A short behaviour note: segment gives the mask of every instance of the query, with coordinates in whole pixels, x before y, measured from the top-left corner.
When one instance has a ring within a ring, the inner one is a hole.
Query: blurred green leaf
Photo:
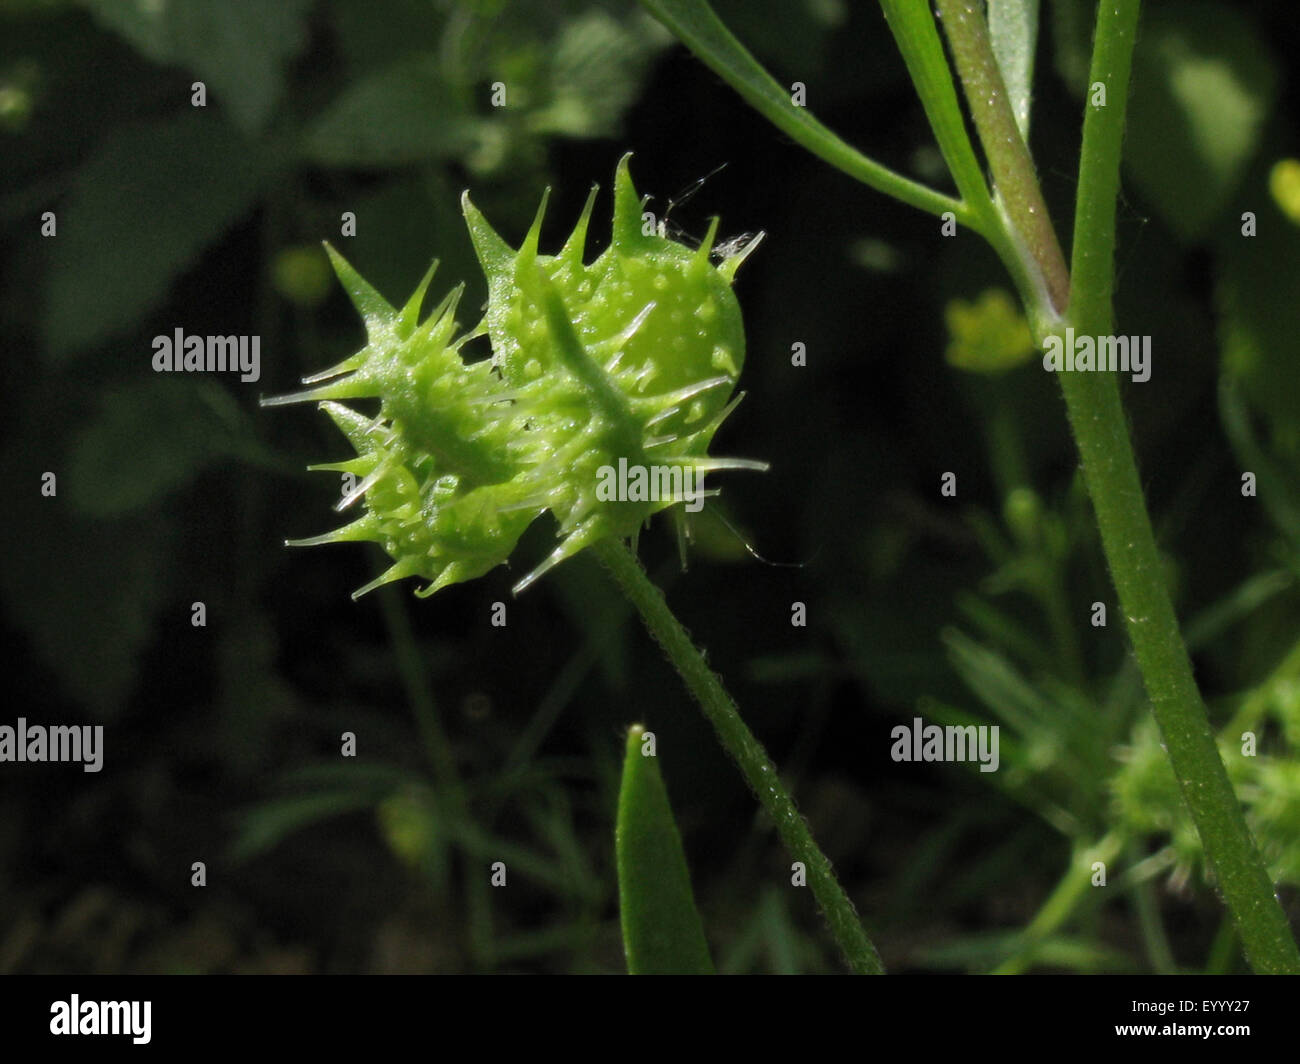
[[[489,862],[503,861],[511,873],[519,873],[531,881],[548,887],[561,897],[588,899],[599,890],[599,885],[583,879],[562,861],[525,845],[521,845],[470,822],[451,820],[445,825],[448,835],[469,855],[478,860]]]
[[[236,863],[247,861],[272,849],[289,836],[314,824],[342,814],[370,807],[375,803],[371,795],[355,791],[339,791],[276,799],[258,806],[248,812],[229,851],[229,859]]]
[[[1228,629],[1246,619],[1280,594],[1295,587],[1297,577],[1283,569],[1276,569],[1251,576],[1218,600],[1185,621],[1185,638],[1190,650],[1194,652],[1207,646],[1213,641],[1222,639]]]
[[[641,755],[644,729],[635,725],[628,734],[619,805],[616,838],[621,917],[629,974],[713,974],[713,966],[691,888],[688,867],[656,758]]]
[[[1222,371],[1236,382],[1266,418],[1274,448],[1289,459],[1300,462],[1300,377],[1296,365],[1296,340],[1300,332],[1300,230],[1291,226],[1273,203],[1260,194],[1256,212],[1256,237],[1234,236],[1224,242],[1220,258],[1221,275],[1218,293]]]
[[[395,789],[419,785],[422,781],[421,777],[407,769],[390,765],[357,761],[349,763],[323,763],[307,765],[285,772],[280,782],[285,788],[294,789],[313,787],[347,789],[367,794],[376,802]]]
[[[303,144],[303,154],[312,161],[328,165],[359,166],[388,166],[435,158],[453,158],[472,150],[481,134],[482,121],[469,111],[467,98],[444,78],[442,57],[431,52],[405,57],[360,82],[348,86],[308,127]]]
[[[164,598],[169,529],[158,520],[103,526],[70,521],[57,504],[37,497],[40,516],[9,507],[6,524],[22,543],[1,542],[5,558],[0,567],[0,585],[10,620],[27,634],[65,693],[101,713],[112,711],[129,691],[139,669],[139,656],[153,633],[154,620]]]
[[[1300,550],[1300,493],[1297,489],[1297,474],[1293,463],[1289,462],[1262,438],[1264,426],[1257,426],[1256,410],[1243,393],[1242,384],[1230,374],[1223,374],[1219,389],[1219,416],[1234,453],[1245,471],[1254,474],[1258,499],[1278,530],[1287,538],[1293,551]],[[1252,501],[1243,495],[1243,501]]]
[[[77,174],[66,203],[58,212],[58,236],[51,240],[44,334],[51,358],[62,360],[130,325],[158,305],[173,280],[192,263],[201,251],[251,208],[267,168],[266,160],[217,117],[199,112],[115,129]],[[135,354],[142,368],[149,365],[150,351],[146,347]]]
[[[1065,969],[1082,973],[1117,972],[1132,972],[1138,969],[1132,956],[1087,938],[1055,935],[1034,943],[1033,953],[1035,965]],[[985,970],[1017,947],[1019,940],[1015,932],[991,932],[957,937],[942,945],[920,949],[917,959],[925,965],[938,968],[960,968],[973,971]]]
[[[348,87],[309,127],[303,146],[306,158],[329,165],[376,166],[401,164],[432,158],[460,158],[474,171],[492,171],[511,159],[536,154],[536,136],[598,137],[616,135],[623,114],[635,100],[651,56],[672,39],[652,20],[636,9],[623,18],[596,8],[560,20],[558,11],[539,21],[535,10],[500,21],[462,10],[439,48],[400,57]],[[487,90],[499,82],[505,91],[501,106],[491,106]]]
[[[359,80],[365,75],[413,53],[427,51],[442,33],[449,16],[464,20],[463,8],[455,4],[433,4],[426,0],[328,0],[326,14],[331,23],[332,36],[342,58],[349,81]]]
[[[1055,70],[1072,92],[1082,95],[1087,87],[1095,10],[1095,6],[1086,0],[1050,0],[1051,14],[1051,37]]]
[[[168,549],[173,529],[164,514],[147,520],[103,521],[79,520],[64,501],[64,481],[57,482],[60,494],[46,498],[39,491],[43,471],[62,472],[61,421],[54,420],[55,411],[68,408],[67,389],[51,383],[48,402],[33,402],[26,415],[42,427],[16,424],[15,445],[0,456],[13,487],[0,531],[0,591],[8,621],[30,640],[30,644],[63,693],[103,716],[116,709],[135,681],[141,653],[152,634],[156,615],[165,599],[173,552]]]
[[[747,918],[727,945],[725,957],[720,960],[719,969],[723,974],[732,975],[761,972],[786,975],[826,970],[817,942],[800,929],[790,913],[787,902],[790,893],[766,886]]]
[[[218,459],[251,454],[256,446],[249,422],[232,396],[219,384],[209,379],[174,379],[152,375],[136,383],[109,392],[101,399],[99,414],[80,429],[70,449],[67,482],[69,504],[88,516],[108,517],[146,506],[166,493],[184,485]]]
[[[1184,242],[1202,238],[1235,189],[1256,151],[1261,130],[1273,106],[1278,77],[1277,64],[1247,17],[1228,5],[1189,1],[1174,9],[1153,7],[1144,19],[1135,50],[1133,87],[1124,150],[1127,169],[1151,206]]]
[[[283,68],[305,41],[305,16],[315,0],[78,0],[103,25],[121,35],[145,55],[159,64],[184,66],[209,88],[209,102],[222,107],[239,128],[252,133],[264,125],[283,90]]]
[[[637,12],[623,23],[604,11],[592,10],[564,26],[554,47],[549,68],[550,100],[530,116],[529,123],[534,131],[576,137],[615,136],[624,111],[636,100],[642,75],[655,49],[672,39],[656,23]]]
[[[1053,708],[1045,702],[1039,691],[1007,660],[995,650],[977,643],[958,630],[948,628],[943,634],[953,667],[1001,724],[1013,728],[1022,736],[1032,736],[1039,732],[1043,721],[1052,719]]]
[[[1300,374],[1296,367],[1296,339],[1300,332],[1300,233],[1262,188],[1251,198],[1257,235],[1248,238],[1239,234],[1240,222],[1220,244],[1217,293],[1221,363],[1220,411],[1226,431],[1244,471],[1256,473],[1258,499],[1274,516],[1276,524],[1296,542],[1300,534]]]
[[[536,803],[526,806],[524,812],[535,834],[556,856],[572,881],[590,887],[587,896],[597,903],[604,900],[604,885],[592,864],[590,853],[578,835],[578,821],[569,795],[564,787],[553,786],[541,789]]]
[[[0,13],[7,16],[16,15],[25,15],[35,13],[42,13],[70,5],[75,0],[0,0]]]

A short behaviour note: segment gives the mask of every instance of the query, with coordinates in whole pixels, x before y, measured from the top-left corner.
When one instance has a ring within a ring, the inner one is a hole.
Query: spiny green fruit
[[[490,291],[486,314],[474,329],[458,336],[454,315],[463,287],[456,287],[421,324],[418,317],[436,262],[400,311],[388,304],[332,247],[326,246],[337,274],[365,322],[368,344],[345,362],[303,381],[320,386],[266,404],[317,400],[357,451],[355,459],[311,467],[355,474],[359,481],[338,509],[364,499],[365,515],[335,532],[290,544],[302,545],[369,540],[383,545],[395,564],[353,596],[409,575],[428,580],[420,595],[476,577],[507,560],[525,529],[546,510],[554,514],[560,544],[513,589],[520,592],[551,567],[604,537],[632,537],[653,513],[701,493],[704,473],[725,469],[766,469],[762,462],[708,457],[712,436],[739,400],[730,398],[744,360],[744,326],[730,282],[759,237],[714,265],[711,254],[717,219],[697,250],[660,236],[644,218],[624,157],[616,168],[612,244],[589,265],[583,262],[586,234],[597,190],[593,188],[574,231],[556,256],[538,254],[546,196],[519,250],[510,248],[465,196],[461,206]],[[673,492],[619,499],[608,490],[621,459],[626,469],[678,471]],[[492,359],[469,364],[459,354],[464,342],[484,334],[491,340]],[[378,416],[363,415],[339,400],[379,399]]]

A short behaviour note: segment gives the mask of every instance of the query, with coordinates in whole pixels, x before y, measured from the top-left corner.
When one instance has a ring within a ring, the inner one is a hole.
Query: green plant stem
[[[1251,967],[1262,973],[1300,972],[1300,954],[1220,758],[1165,583],[1162,566],[1143,496],[1114,373],[1060,373],[1061,383],[1105,551],[1139,665],[1170,760],[1226,904],[1234,916]],[[1111,334],[1115,216],[1125,109],[1140,0],[1110,0],[1100,5],[1090,81],[1106,85],[1107,106],[1086,108],[1071,272],[1073,280],[1069,318],[1078,336]]]
[[[718,18],[705,0],[641,0],[644,7],[752,106],[789,137],[831,165],[868,186],[936,216],[951,211],[959,222],[983,232],[983,220],[971,206],[912,180],[872,160],[846,143],[811,115],[806,108],[793,105],[790,91],[776,82]]]
[[[960,193],[981,220],[976,230],[987,236],[999,227],[999,221],[983,173],[966,128],[949,66],[933,19],[928,9],[912,0],[881,0],[881,8],[907,68],[941,152]]]
[[[669,607],[657,586],[649,579],[640,563],[622,541],[607,538],[592,548],[640,616],[705,713],[725,749],[736,762],[753,793],[772,818],[788,851],[805,866],[808,882],[829,923],[830,929],[855,974],[881,974],[884,970],[877,952],[864,930],[853,905],[834,876],[830,862],[817,845],[766,752],[743,721],[737,707]]]
[[[1027,145],[1020,132],[1009,95],[996,60],[980,0],[936,0],[974,122],[992,171],[998,201],[1026,254],[1035,266],[1056,314],[1063,313],[1069,300],[1070,278],[1041,190]]]
[[[1071,265],[1073,284],[1070,309],[1074,321],[1111,322],[1114,275],[1115,220],[1121,156],[1132,55],[1141,0],[1114,0],[1113,4],[1100,5],[1089,81],[1105,85],[1107,105],[1085,107]]]
[[[970,140],[941,41],[928,6],[918,0],[882,0],[882,9],[912,78],[943,157],[963,198],[958,200],[920,184],[871,160],[835,135],[802,107],[793,106],[789,92],[772,78],[718,18],[705,0],[641,0],[643,6],[768,120],[819,158],[873,189],[940,217],[950,213],[958,223],[985,237],[1004,263],[1025,305],[1034,339],[1039,342],[1059,321],[1059,312],[1052,306],[1043,272],[1006,216],[1005,204],[995,203]]]

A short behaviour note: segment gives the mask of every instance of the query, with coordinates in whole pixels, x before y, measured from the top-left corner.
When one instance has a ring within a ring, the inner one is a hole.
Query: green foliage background
[[[437,256],[436,294],[466,279],[468,317],[485,297],[458,207],[464,187],[509,240],[522,236],[543,186],[554,185],[547,233],[567,234],[593,179],[607,186],[618,156],[633,149],[637,186],[688,240],[720,213],[723,235],[768,232],[736,282],[748,329],[747,400],[724,430],[723,450],[772,462],[768,476],[726,478],[720,508],[764,556],[802,567],[759,565],[720,521],[702,514],[685,574],[666,523],[641,536],[641,554],[775,756],[892,970],[1237,970],[1241,966],[1152,730],[1083,495],[1055,381],[1024,355],[996,261],[973,235],[943,241],[933,220],[861,189],[770,129],[631,3],[422,0],[6,0],[0,4],[0,324],[7,374],[0,579],[12,720],[106,725],[105,768],[0,764],[0,971],[622,971],[612,840],[624,728],[640,720],[653,730],[719,972],[839,970],[810,898],[674,676],[589,559],[569,562],[516,602],[507,589],[550,545],[544,522],[526,537],[519,565],[420,603],[405,586],[350,601],[383,561],[359,547],[288,552],[279,543],[328,528],[337,486],[304,466],[344,452],[322,417],[256,407],[357,348],[362,335],[318,244],[332,239],[382,293],[402,299]],[[1125,389],[1142,470],[1177,601],[1233,775],[1291,914],[1300,912],[1300,370],[1300,219],[1269,186],[1277,160],[1300,155],[1291,3],[1151,3],[1138,46],[1120,221],[1119,328],[1154,337],[1152,381]],[[875,4],[727,0],[716,10],[781,82],[803,81],[818,117],[893,166],[943,185],[942,162]],[[1071,202],[1093,5],[1062,0],[1044,4],[1032,142],[1058,220]],[[1003,771],[891,762],[889,731],[912,718],[1001,724]],[[260,382],[152,373],[150,339],[179,328],[262,336]],[[1050,931],[1024,933],[1064,874],[1100,844],[1113,870],[1108,890],[1084,892]],[[1244,759],[1233,735],[1257,731],[1261,755]],[[356,762],[337,756],[342,731],[358,734]],[[487,885],[493,860],[508,863],[509,888]],[[510,603],[507,628],[487,623],[495,600]],[[208,887],[189,886],[192,861],[208,863]],[[1093,601],[1109,603],[1107,628],[1088,624]],[[357,237],[339,238],[341,212],[356,212]],[[794,600],[808,604],[808,628],[788,624]],[[1258,498],[1241,496],[1242,471],[1258,475]],[[1255,212],[1259,236],[1241,236],[1241,212]],[[206,82],[208,107],[190,107],[194,81]],[[957,499],[938,494],[946,471],[957,473]],[[58,496],[40,494],[42,472],[57,472]],[[192,602],[206,603],[208,627],[191,627]],[[58,236],[40,236],[45,210],[57,212]],[[790,366],[791,344],[806,344],[808,367]]]

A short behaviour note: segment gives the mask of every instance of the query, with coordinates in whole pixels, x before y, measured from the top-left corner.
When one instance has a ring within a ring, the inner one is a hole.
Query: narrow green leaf
[[[151,375],[130,384],[105,390],[94,416],[86,418],[74,437],[67,460],[70,505],[87,517],[114,517],[155,504],[162,496],[191,482],[197,475],[219,461],[251,457],[258,448],[243,411],[227,389],[211,379],[173,379]]]
[[[193,267],[202,252],[251,209],[273,165],[269,157],[217,116],[188,108],[173,116],[116,126],[77,172],[58,218],[59,238],[50,241],[44,331],[49,361],[59,364],[127,328],[156,308],[178,275]],[[151,352],[147,347],[128,356],[147,369]]]
[[[643,75],[657,51],[672,41],[662,27],[636,9],[624,20],[602,10],[590,10],[563,25],[551,46],[546,77],[548,100],[527,118],[532,131],[574,137],[613,137],[619,132],[622,115],[635,103],[641,92]]]
[[[307,127],[301,148],[305,159],[328,166],[394,166],[431,159],[452,158],[476,149],[484,124],[468,108],[458,89],[447,80],[440,57],[430,52],[401,58],[380,71],[347,86]]]
[[[374,799],[363,792],[337,791],[275,799],[256,806],[247,812],[228,854],[230,860],[240,864],[272,849],[286,838],[314,824],[347,813],[373,806]]]
[[[918,0],[881,0],[881,6],[912,79],[943,156],[964,200],[991,227],[998,224],[987,216],[994,213],[987,183],[971,142],[949,64],[929,4]]]
[[[1023,138],[1028,142],[1035,54],[1039,17],[1040,0],[988,0],[988,22],[991,41],[996,58],[1009,94],[1017,125]]]
[[[182,66],[206,81],[215,102],[225,109],[236,126],[246,132],[255,132],[266,124],[280,98],[285,81],[284,70],[306,41],[312,0],[280,0],[274,4],[259,0],[166,0],[78,0],[97,22],[117,33],[156,63]]]
[[[641,0],[642,4],[707,65],[780,130],[819,157],[863,183],[911,205],[937,215],[951,210],[960,222],[971,225],[974,214],[969,206],[890,170],[854,149],[811,115],[807,108],[793,104],[791,90],[779,84],[727,28],[705,0]],[[952,108],[956,109],[956,99],[928,9],[920,5],[921,14],[931,21],[929,30],[947,81]],[[966,136],[959,109],[954,111],[962,137]],[[956,175],[958,186],[966,193],[962,175]],[[975,157],[966,138],[966,149],[972,163]],[[910,24],[913,15],[903,19]]]
[[[164,507],[149,514],[128,514],[114,521],[85,519],[65,503],[69,425],[85,420],[97,382],[85,381],[86,374],[33,373],[20,401],[11,402],[7,410],[8,443],[0,452],[0,463],[11,485],[39,484],[46,469],[58,471],[58,507],[36,491],[9,490],[0,529],[0,613],[24,653],[32,655],[52,681],[41,698],[50,705],[74,701],[96,723],[108,723],[132,691],[161,625],[160,612],[175,601],[173,581],[180,558],[177,515]]]
[[[1300,541],[1300,375],[1296,371],[1296,338],[1300,333],[1300,233],[1264,191],[1263,173],[1257,169],[1241,199],[1252,210],[1255,235],[1243,240],[1244,222],[1235,219],[1224,224],[1216,258],[1218,329],[1221,357],[1220,417],[1243,470],[1256,473],[1259,501],[1291,542]]]
[[[643,756],[644,729],[636,724],[628,734],[617,821],[616,844],[622,926],[629,974],[713,974],[713,965],[693,897],[685,856],[655,756]]]

